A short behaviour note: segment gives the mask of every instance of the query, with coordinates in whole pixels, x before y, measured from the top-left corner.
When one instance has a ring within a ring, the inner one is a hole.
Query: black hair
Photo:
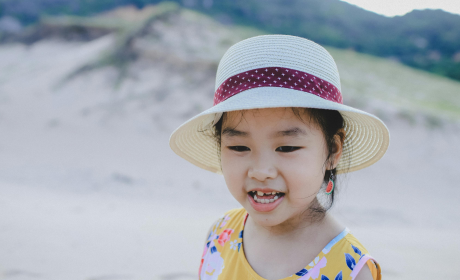
[[[291,108],[294,114],[300,119],[304,121],[303,115],[307,113],[310,117],[310,121],[313,121],[322,130],[327,148],[327,157],[325,163],[324,162],[326,169],[323,180],[322,188],[326,187],[332,174],[335,184],[334,190],[331,194],[326,196],[325,201],[320,202],[315,198],[306,211],[310,212],[308,216],[312,221],[318,221],[324,218],[325,214],[333,205],[337,191],[336,168],[329,169],[334,152],[334,148],[336,144],[335,136],[338,135],[344,148],[347,144],[344,130],[345,126],[345,122],[343,117],[338,111],[333,110],[310,108]],[[222,125],[225,120],[226,114],[224,112],[219,121],[215,124],[212,136],[216,140],[217,144],[219,158],[220,158]]]

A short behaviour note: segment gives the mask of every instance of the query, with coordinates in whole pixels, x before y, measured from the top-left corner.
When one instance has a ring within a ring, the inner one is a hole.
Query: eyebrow
[[[241,131],[231,128],[225,128],[222,132],[222,136],[233,137],[237,136],[242,137],[248,137],[250,133]]]
[[[302,129],[297,127],[292,128],[274,133],[270,138],[289,137],[298,137],[302,135],[307,135],[306,131]],[[222,133],[223,136],[232,137],[248,137],[250,134],[247,132],[241,131],[231,128],[225,128]]]
[[[307,133],[306,131],[302,129],[297,127],[294,127],[287,130],[285,130],[274,133],[272,137],[274,138],[283,137],[298,137],[302,135],[307,135]]]

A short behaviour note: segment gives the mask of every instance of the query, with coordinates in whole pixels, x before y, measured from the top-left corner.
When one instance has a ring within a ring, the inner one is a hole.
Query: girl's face
[[[278,227],[283,228],[298,225],[302,215],[316,197],[322,184],[326,168],[327,148],[323,133],[316,123],[311,123],[307,112],[302,116],[302,120],[289,108],[270,108],[249,110],[228,113],[222,125],[221,144],[221,164],[224,177],[230,192],[241,204],[258,225],[269,227]],[[337,154],[336,163],[340,157],[341,149]]]

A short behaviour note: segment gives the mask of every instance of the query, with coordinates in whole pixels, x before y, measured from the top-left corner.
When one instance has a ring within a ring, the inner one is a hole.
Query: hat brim
[[[211,132],[216,116],[220,116],[224,112],[253,109],[287,107],[300,107],[336,110],[341,113],[345,121],[346,138],[342,156],[337,166],[337,174],[355,171],[371,165],[380,159],[385,153],[389,145],[389,131],[383,122],[376,116],[349,106],[326,100],[313,94],[292,89],[275,87],[262,87],[247,90],[229,98],[192,118],[180,126],[170,136],[170,147],[178,155],[197,166],[209,171],[222,174],[218,150],[218,146]]]

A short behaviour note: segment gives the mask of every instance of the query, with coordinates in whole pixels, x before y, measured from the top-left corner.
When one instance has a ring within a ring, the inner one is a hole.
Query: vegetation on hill
[[[126,92],[126,84],[139,86],[144,76],[144,86],[150,87],[159,82],[155,95],[159,105],[166,98],[174,99],[175,94],[192,91],[200,100],[194,108],[204,108],[206,103],[201,98],[212,99],[213,89],[213,79],[220,58],[229,47],[242,39],[266,33],[264,30],[249,28],[245,25],[226,25],[218,22],[210,16],[180,6],[172,2],[151,6],[145,6],[142,10],[132,6],[121,7],[91,17],[63,16],[42,18],[39,24],[33,26],[21,40],[31,43],[43,36],[47,38],[55,36],[69,40],[77,40],[76,44],[85,44],[84,41],[98,42],[94,38],[108,33],[112,34],[101,39],[110,38],[111,42],[101,54],[84,62],[64,74],[57,86],[62,87],[76,82],[88,72],[96,74],[110,69],[114,88],[112,90],[124,92],[131,97],[132,91]],[[423,122],[433,126],[442,124],[444,118],[460,121],[460,100],[458,96],[460,89],[460,82],[405,66],[399,62],[359,53],[352,49],[341,49],[333,47],[327,47],[337,63],[341,77],[345,103],[373,113],[384,119],[399,116],[413,122]],[[173,88],[164,87],[163,80],[150,80],[151,74],[145,75],[151,71],[158,73],[179,83]],[[137,97],[139,102],[153,97],[149,94],[142,93]],[[194,109],[188,115],[198,111]]]
[[[354,51],[327,47],[337,64],[341,77],[342,91],[344,95],[344,103],[372,112],[385,120],[393,114],[403,118],[412,123],[421,122],[433,127],[442,124],[444,119],[460,121],[460,99],[458,95],[460,91],[460,82],[406,66],[398,62],[358,53]]]
[[[403,16],[390,18],[379,15],[338,0],[267,0],[263,1],[251,0],[172,0],[184,6],[209,14],[221,22],[225,23],[251,26],[272,33],[290,34],[309,38],[321,44],[342,48],[349,48],[357,51],[400,61],[404,64],[455,79],[460,80],[460,20],[460,16],[437,10],[414,11]],[[24,24],[36,23],[41,17],[48,15],[75,15],[86,16],[105,11],[121,5],[132,5],[141,8],[147,5],[163,2],[160,0],[0,0],[0,16],[5,15],[16,17]]]

